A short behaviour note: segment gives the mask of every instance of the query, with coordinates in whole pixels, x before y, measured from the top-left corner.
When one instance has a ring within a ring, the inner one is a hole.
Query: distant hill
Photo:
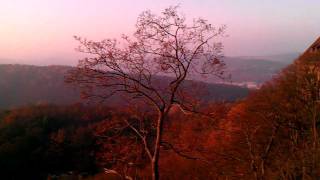
[[[301,53],[295,52],[291,53],[275,54],[268,55],[254,56],[239,56],[231,57],[235,59],[252,60],[264,60],[269,61],[278,62],[286,64],[290,64],[301,55]]]
[[[232,78],[232,81],[237,82],[255,82],[258,84],[260,84],[268,80],[269,80],[283,68],[287,66],[289,64],[288,63],[266,60],[262,59],[244,58],[236,58],[227,57],[225,60],[228,69],[226,70],[231,74]]]
[[[252,88],[259,87],[263,83],[268,80],[269,80],[275,75],[282,69],[290,64],[296,59],[300,56],[300,53],[289,53],[285,54],[280,54],[260,56],[240,56],[232,57],[228,56],[224,58],[227,65],[227,73],[231,74],[231,80],[234,85],[252,87]],[[221,80],[216,78],[208,77],[206,80],[201,77],[194,77],[193,76],[194,80],[199,80],[204,81],[208,83],[227,83],[225,82],[221,82]],[[2,63],[19,62],[19,60],[5,59],[0,59],[0,64]],[[49,60],[52,62],[54,60]]]
[[[274,55],[257,57],[253,56],[225,57],[224,60],[227,66],[226,72],[231,75],[231,81],[236,85],[241,85],[248,86],[252,85],[257,87],[263,83],[271,79],[275,75],[282,69],[292,63],[300,55],[297,53],[291,53],[293,54]],[[211,83],[218,82],[221,80],[214,78],[210,78],[206,81]]]
[[[13,107],[30,104],[41,103],[67,104],[72,102],[76,102],[80,100],[80,94],[78,90],[74,88],[69,85],[64,83],[64,77],[67,71],[71,69],[70,67],[62,66],[50,66],[44,67],[25,65],[0,65],[0,108],[6,108]]]
[[[72,67],[66,66],[42,66],[20,65],[0,65],[0,109],[11,108],[31,104],[47,103],[60,104],[69,104],[81,102],[79,89],[71,85],[64,82],[64,78],[67,72],[72,69]],[[232,85],[214,84],[205,84],[209,91],[205,96],[206,101],[216,101],[221,100],[232,101],[236,99],[245,97],[248,93],[248,89]],[[114,102],[117,100],[117,96],[109,101]],[[160,78],[166,78],[165,76]]]

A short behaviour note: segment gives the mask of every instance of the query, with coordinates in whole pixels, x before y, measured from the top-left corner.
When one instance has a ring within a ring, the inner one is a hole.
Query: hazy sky
[[[251,56],[297,52],[301,52],[320,35],[320,0],[194,0],[71,0],[0,0],[0,63],[48,64],[75,64],[80,55],[74,49],[77,45],[72,35],[78,35],[95,40],[111,37],[117,37],[123,33],[129,34],[133,32],[137,16],[144,10],[149,9],[155,12],[159,12],[167,6],[180,4],[180,10],[189,18],[202,17],[217,25],[225,24],[228,28],[226,33],[230,36],[224,40],[225,48],[225,54],[231,56]]]

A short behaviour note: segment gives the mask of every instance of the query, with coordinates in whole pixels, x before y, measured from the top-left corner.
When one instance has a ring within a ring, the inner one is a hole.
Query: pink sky
[[[78,44],[72,37],[78,35],[96,40],[111,37],[117,37],[123,33],[128,34],[133,33],[136,17],[144,10],[149,9],[155,12],[160,12],[164,7],[180,4],[180,10],[189,18],[202,17],[217,25],[225,24],[228,26],[227,33],[229,37],[224,40],[226,55],[235,56],[251,56],[297,52],[301,52],[320,35],[320,15],[319,10],[320,4],[319,0],[264,0],[259,1],[253,0],[222,0],[160,0],[156,1],[138,0],[34,0],[0,0],[0,63],[47,64],[76,64],[77,59],[82,56],[73,50]]]

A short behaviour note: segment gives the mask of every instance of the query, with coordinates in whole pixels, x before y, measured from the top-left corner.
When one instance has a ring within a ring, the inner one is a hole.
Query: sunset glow
[[[171,5],[180,5],[187,18],[202,17],[206,18],[214,25],[224,24],[228,27],[227,31],[228,37],[224,39],[225,49],[225,54],[231,56],[266,55],[296,52],[300,52],[317,37],[320,29],[320,15],[319,11],[320,1],[316,0],[305,0],[261,1],[247,0],[231,1],[205,0],[201,1],[189,0],[175,0],[153,1],[141,0],[137,1],[123,0],[116,1],[108,0],[58,0],[54,1],[48,0],[1,0],[0,5],[0,63],[48,64],[74,64],[80,55],[73,50],[77,45],[72,36],[77,35],[96,40],[112,37],[119,37],[122,33],[129,34],[133,32],[137,16],[144,10],[149,9],[155,12],[160,12],[160,10]]]

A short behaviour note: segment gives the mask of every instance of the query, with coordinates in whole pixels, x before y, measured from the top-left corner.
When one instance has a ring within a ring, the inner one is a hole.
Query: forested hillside
[[[320,71],[320,53],[316,52],[310,53],[309,50],[291,65],[284,70],[280,75],[267,83],[258,91],[250,95],[246,100],[236,103],[230,110],[226,118],[220,125],[222,134],[214,136],[218,139],[228,139],[228,141],[220,141],[220,144],[213,145],[215,150],[221,149],[221,152],[230,159],[218,160],[223,168],[229,175],[241,177],[245,179],[318,179],[320,176],[320,155],[319,140],[318,136],[320,128],[320,114],[319,103],[320,81],[319,77]],[[232,164],[232,167],[226,165]]]

